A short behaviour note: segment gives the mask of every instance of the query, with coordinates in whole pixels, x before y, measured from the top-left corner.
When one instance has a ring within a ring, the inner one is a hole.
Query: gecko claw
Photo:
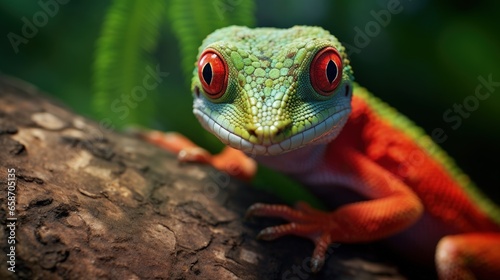
[[[286,225],[281,225],[272,227],[268,227],[260,231],[257,236],[257,239],[269,241],[276,239],[282,236],[286,235],[294,228],[294,224],[284,224]]]
[[[245,214],[245,219],[247,219],[251,217],[252,216],[253,216],[256,206],[257,208],[259,204],[262,204],[260,203],[256,203],[252,205],[247,209],[247,210]]]
[[[275,239],[271,237],[274,233],[274,230],[273,232],[272,228],[265,228],[258,233],[256,237],[257,239],[269,241]]]
[[[325,261],[324,257],[312,257],[311,261],[310,262],[310,267],[312,272],[315,273],[319,272],[323,266]]]
[[[179,151],[178,156],[179,163],[180,162],[187,162],[206,163],[210,163],[212,155],[207,151],[205,149],[198,147],[191,147],[189,148],[185,148]]]

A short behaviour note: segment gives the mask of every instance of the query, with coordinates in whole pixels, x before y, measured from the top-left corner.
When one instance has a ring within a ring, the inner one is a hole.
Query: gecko
[[[331,211],[317,210],[303,202],[293,206],[256,203],[248,208],[248,216],[283,218],[287,223],[263,229],[257,236],[262,239],[271,240],[287,235],[294,235],[312,240],[315,246],[310,263],[312,271],[319,271],[324,264],[326,251],[332,243],[362,243],[382,240],[397,253],[415,260],[434,263],[439,279],[500,279],[500,208],[484,195],[443,150],[418,126],[354,81],[353,71],[345,48],[336,37],[320,27],[308,26],[297,26],[287,29],[230,26],[215,31],[207,36],[200,47],[192,78],[193,112],[203,127],[228,146],[220,153],[213,155],[180,134],[151,131],[144,135],[147,140],[176,153],[181,161],[203,162],[243,179],[251,179],[256,171],[257,163],[283,173],[302,184],[332,207]],[[348,202],[343,202],[343,193],[351,194]]]

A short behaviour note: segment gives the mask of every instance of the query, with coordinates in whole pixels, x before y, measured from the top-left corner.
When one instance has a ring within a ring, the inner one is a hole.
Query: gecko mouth
[[[253,143],[230,131],[217,122],[203,111],[197,108],[192,109],[195,115],[203,126],[206,129],[215,135],[222,142],[227,145],[251,155],[279,155],[302,147],[310,143],[318,142],[322,139],[330,136],[334,137],[337,135],[331,135],[339,132],[341,127],[346,123],[349,110],[349,106],[336,112],[317,124],[306,129],[292,136],[275,143],[263,144]]]

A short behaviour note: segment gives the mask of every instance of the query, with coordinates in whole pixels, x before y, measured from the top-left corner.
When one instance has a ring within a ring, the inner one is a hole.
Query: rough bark
[[[293,237],[286,237],[273,242],[257,241],[255,237],[259,229],[280,222],[263,219],[245,221],[244,214],[247,207],[256,202],[277,202],[277,200],[209,167],[195,164],[179,164],[173,155],[131,136],[103,130],[94,122],[76,114],[39,92],[33,85],[8,77],[0,77],[0,222],[4,230],[0,231],[0,278],[29,279],[309,279],[403,279],[395,266],[383,260],[371,245],[357,246],[343,245],[333,249],[323,270],[317,274],[309,274],[306,264],[313,247],[309,241]],[[9,173],[16,173],[15,212],[10,215],[8,204]],[[12,234],[12,222],[15,222],[15,274],[8,270],[11,250],[8,237]]]

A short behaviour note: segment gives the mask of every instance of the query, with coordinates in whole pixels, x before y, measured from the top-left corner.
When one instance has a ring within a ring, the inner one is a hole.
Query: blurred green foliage
[[[357,82],[396,108],[430,133],[437,128],[441,128],[448,137],[441,145],[487,194],[500,201],[499,143],[500,139],[500,86],[496,86],[486,100],[479,100],[476,105],[472,99],[479,84],[478,76],[500,82],[500,51],[499,21],[500,2],[492,0],[472,1],[387,0],[371,1],[353,0],[269,1],[257,0],[255,10],[256,26],[288,27],[297,24],[319,25],[329,30],[348,46]],[[92,108],[92,79],[96,45],[103,23],[112,1],[69,1],[58,6],[58,11],[44,19],[39,12],[44,10],[40,3],[54,2],[55,0],[35,1],[1,1],[0,6],[0,34],[4,34],[0,42],[0,71],[26,80],[51,93],[77,112],[100,121]],[[161,82],[152,103],[142,102],[137,104],[137,110],[152,111],[151,117],[141,124],[155,129],[179,131],[213,151],[221,147],[214,137],[203,131],[191,112],[191,96],[188,80],[181,65],[186,56],[184,49],[197,49],[200,42],[176,39],[180,28],[171,23],[172,2],[166,1],[165,25],[161,28],[158,44],[153,59],[168,76]],[[239,1],[216,0],[203,2],[224,7],[222,15],[209,9],[197,11],[192,20],[201,17],[220,23],[228,18]],[[26,21],[42,23],[32,35],[16,46],[12,44],[13,33],[21,36]],[[454,111],[460,105],[474,109],[461,114]],[[455,122],[443,117],[450,109]],[[198,37],[211,31],[209,27],[199,31]],[[398,10],[384,18],[389,10]],[[461,122],[457,126],[457,115]]]
[[[113,2],[108,11],[96,46],[93,71],[93,108],[102,127],[110,129],[119,129],[129,124],[147,123],[152,116],[144,110],[152,111],[158,95],[158,86],[169,74],[159,70],[159,63],[153,58],[153,54],[156,49],[166,9],[164,0],[141,1],[137,0],[120,0]]]

